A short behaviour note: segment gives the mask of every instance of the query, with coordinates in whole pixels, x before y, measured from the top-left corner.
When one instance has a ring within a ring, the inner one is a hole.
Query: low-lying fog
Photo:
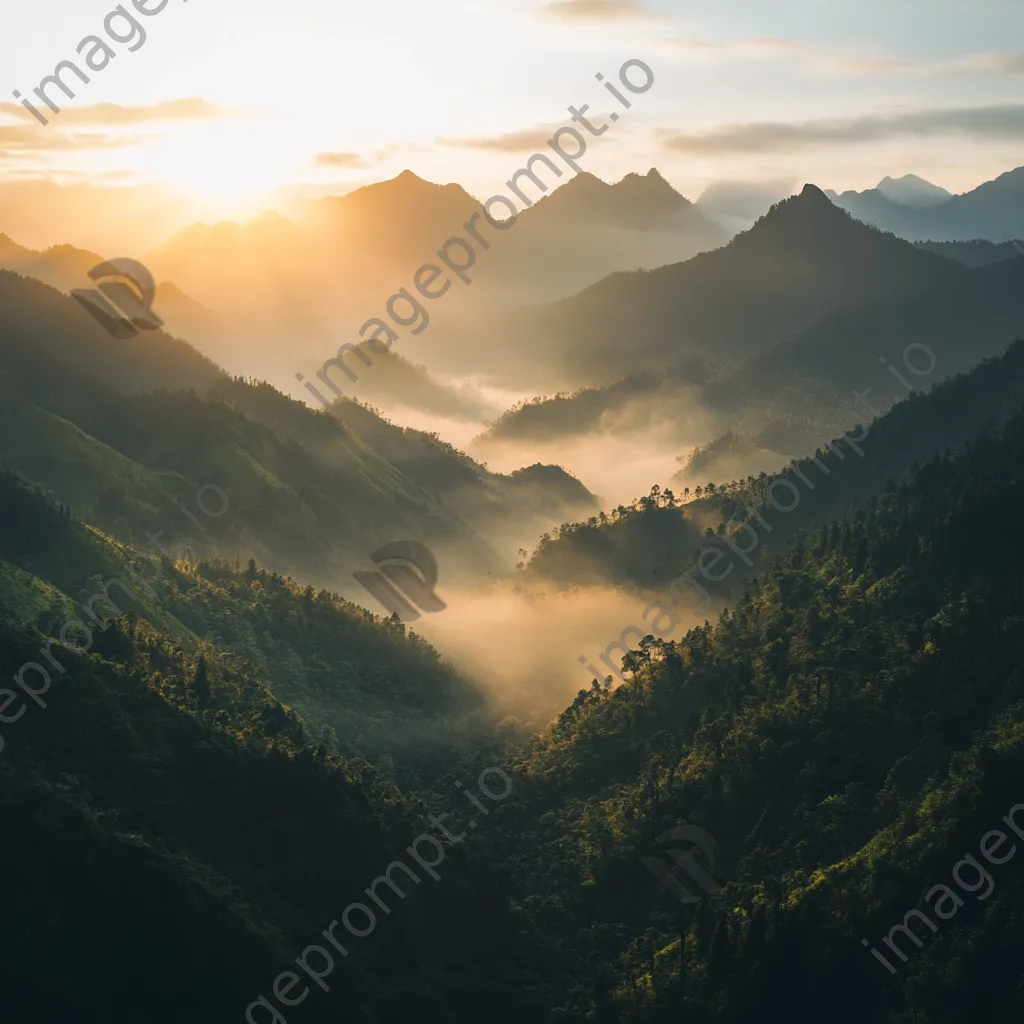
[[[610,672],[601,655],[609,656],[618,669],[624,652],[607,648],[618,643],[625,629],[635,625],[643,634],[652,633],[655,625],[665,633],[663,639],[678,640],[713,612],[697,614],[674,605],[665,595],[627,593],[613,588],[591,588],[568,591],[538,590],[530,592],[514,584],[497,582],[477,589],[452,589],[444,586],[443,577],[436,591],[447,606],[445,611],[423,616],[408,627],[432,643],[449,662],[483,687],[499,709],[514,715],[533,727],[542,728],[569,704],[580,689],[588,689],[596,673],[578,660],[581,655],[603,680]],[[648,611],[653,602],[672,610],[672,617],[661,615],[661,609]],[[374,602],[365,595],[354,599],[380,613]],[[627,649],[636,647],[639,638],[634,634],[627,634]]]

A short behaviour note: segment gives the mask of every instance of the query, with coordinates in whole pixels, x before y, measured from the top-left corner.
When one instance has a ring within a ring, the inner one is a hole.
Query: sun
[[[199,205],[222,217],[236,217],[260,211],[275,189],[290,180],[295,170],[294,159],[287,147],[274,145],[272,134],[252,123],[212,122],[192,125],[154,144],[145,162],[147,174],[187,194]]]

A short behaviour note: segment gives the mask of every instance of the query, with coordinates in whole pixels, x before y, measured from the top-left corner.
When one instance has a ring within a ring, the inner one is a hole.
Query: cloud
[[[238,114],[243,111],[218,106],[200,98],[183,98],[144,106],[127,107],[111,103],[103,103],[82,107],[61,107],[61,114],[53,114],[41,104],[43,114],[54,119],[54,124],[47,130],[72,125],[99,125],[115,127],[161,121],[196,121],[209,120]],[[31,113],[18,103],[0,102],[0,112],[42,128]]]
[[[437,142],[443,146],[507,153],[534,152],[546,148],[551,139],[560,126],[559,124],[538,125],[510,133],[471,138],[437,138]]]
[[[131,147],[145,141],[148,137],[137,135],[119,135],[115,136],[95,133],[68,134],[43,130],[41,125],[35,128],[25,125],[0,125],[0,158],[9,158],[16,154],[40,153],[58,151],[93,149],[110,149]]]
[[[544,17],[562,20],[604,22],[627,20],[660,18],[664,16],[630,0],[552,0],[537,9],[539,14]]]
[[[1024,52],[1008,53],[993,52],[973,54],[953,60],[950,65],[954,70],[971,71],[1004,74],[1024,74]]]
[[[693,36],[678,36],[663,39],[661,43],[676,52],[685,51],[694,55],[717,55],[753,58],[802,58],[806,69],[821,75],[850,76],[866,76],[917,73],[924,75],[938,75],[954,73],[1024,74],[1024,52],[996,52],[969,54],[939,61],[927,62],[892,55],[850,52],[830,53],[822,46],[791,39],[767,36],[749,36],[725,41]]]
[[[701,133],[688,134],[667,130],[662,144],[666,152],[705,155],[739,152],[767,154],[789,152],[825,145],[866,143],[906,136],[966,135],[981,139],[1000,139],[1019,138],[1024,130],[1024,104],[967,108],[939,109],[850,118],[826,118],[800,122],[755,122],[723,124]]]
[[[816,47],[811,44],[785,38],[765,36],[758,36],[754,37],[744,37],[738,41],[737,47],[754,54],[778,56],[812,53],[816,51]]]
[[[725,41],[715,40],[704,37],[679,36],[667,38],[664,42],[673,49],[707,53],[711,52],[743,56],[764,57],[785,57],[815,54],[819,52],[816,46],[796,40],[770,36],[749,36]]]
[[[815,69],[825,74],[844,75],[875,75],[894,74],[923,68],[911,59],[883,57],[823,57],[816,59],[814,63]]]
[[[371,162],[359,154],[350,152],[321,152],[316,154],[314,161],[317,166],[346,169],[364,169],[371,166]]]

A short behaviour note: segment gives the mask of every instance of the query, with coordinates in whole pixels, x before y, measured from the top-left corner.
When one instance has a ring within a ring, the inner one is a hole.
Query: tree
[[[193,691],[196,695],[200,706],[204,706],[208,703],[211,693],[207,673],[206,661],[204,656],[200,655],[192,682],[191,686]]]

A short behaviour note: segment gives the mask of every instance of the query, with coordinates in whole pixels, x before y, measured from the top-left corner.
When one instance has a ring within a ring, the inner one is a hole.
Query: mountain
[[[876,186],[876,190],[888,199],[906,206],[922,208],[939,205],[952,198],[952,194],[942,187],[937,186],[914,174],[907,174],[897,179],[887,176]]]
[[[326,235],[334,245],[343,246],[363,259],[384,264],[388,268],[407,263],[410,273],[454,234],[460,233],[463,225],[473,213],[481,211],[480,203],[458,184],[437,184],[424,180],[409,169],[394,178],[360,188],[341,197],[324,198],[315,204],[310,223]]]
[[[928,241],[915,243],[917,247],[946,257],[969,267],[984,267],[1007,260],[1020,258],[1021,254],[1010,241],[999,244],[982,240],[974,240],[967,242],[936,242]]]
[[[614,275],[571,298],[533,310],[511,325],[532,357],[568,367],[592,380],[646,369],[661,372],[665,365],[688,356],[706,357],[727,364],[787,340],[841,310],[927,286],[941,289],[963,272],[948,261],[860,224],[831,204],[818,188],[808,184],[799,195],[780,203],[754,226],[720,249],[654,271]]]
[[[351,390],[358,391],[360,401],[371,404],[403,406],[458,420],[478,421],[494,412],[493,407],[476,388],[468,384],[455,386],[438,379],[423,366],[415,365],[395,351],[375,352],[368,342],[363,342],[356,346],[358,352],[353,361],[361,359],[365,365],[372,366],[372,371],[361,375]]]
[[[346,399],[333,406],[332,413],[344,427],[406,476],[438,496],[452,509],[493,539],[507,532],[502,525],[512,526],[525,520],[534,523],[534,536],[565,516],[596,511],[598,499],[575,478],[557,466],[535,464],[506,476],[492,473],[443,441],[437,435],[393,425],[363,405]]]
[[[666,585],[686,567],[697,573],[695,559],[701,547],[722,551],[725,558],[737,558],[733,544],[752,547],[727,575],[728,582],[704,581],[703,585],[717,601],[733,605],[753,577],[764,571],[799,534],[850,516],[858,504],[903,483],[918,465],[962,452],[983,432],[999,433],[1024,405],[1024,340],[1017,340],[1001,355],[985,360],[968,372],[956,374],[926,390],[915,391],[860,428],[820,434],[812,458],[805,454],[782,466],[778,454],[769,471],[738,478],[731,474],[737,439],[729,434],[678,480],[711,479],[708,485],[653,492],[588,522],[565,523],[537,546],[527,569],[565,586],[583,581],[651,587]],[[782,513],[767,495],[790,491],[791,483],[800,491],[794,508]],[[751,509],[758,510],[760,534],[754,546],[736,525],[751,520]],[[660,557],[670,545],[674,557]],[[705,532],[693,530],[698,522]]]
[[[463,519],[462,501],[484,527],[491,518],[500,535],[508,535],[510,554],[527,538],[572,511],[592,508],[593,498],[577,483],[576,503],[563,504],[566,487],[524,487],[518,478],[489,474],[462,454],[410,433],[409,446],[427,445],[411,463],[417,472],[411,478],[332,415],[316,412],[261,383],[230,379],[186,343],[154,330],[128,343],[110,337],[76,302],[34,281],[0,272],[0,300],[7,312],[0,337],[0,385],[6,398],[0,411],[0,460],[46,488],[104,530],[127,541],[154,531],[173,552],[189,546],[199,557],[252,557],[278,571],[299,571],[318,584],[350,587],[352,570],[378,546],[400,538],[426,542],[445,563],[448,578],[501,571],[503,558]],[[195,525],[174,505],[194,506],[196,493],[215,486],[228,496],[232,514]],[[475,503],[442,487],[444,465],[457,464],[488,497]],[[391,427],[364,410],[363,434],[381,443]]]
[[[0,667],[8,679],[22,679],[36,696],[4,708],[0,803],[11,830],[0,861],[14,885],[3,927],[19,938],[6,960],[0,1003],[6,1021],[74,1018],[85,1005],[111,1022],[133,1019],[155,990],[162,994],[145,1012],[151,1022],[218,1021],[261,1012],[260,995],[331,920],[331,908],[351,903],[354,880],[365,886],[412,845],[443,870],[440,890],[423,870],[411,892],[386,889],[380,903],[395,916],[372,942],[352,949],[359,970],[339,965],[344,984],[308,1011],[311,1022],[360,1011],[395,1020],[428,989],[434,1002],[485,1011],[472,981],[498,947],[517,958],[525,952],[501,897],[482,898],[498,871],[421,838],[428,823],[424,800],[452,802],[451,755],[462,763],[455,781],[474,780],[496,755],[489,730],[493,720],[479,696],[399,623],[381,621],[331,595],[260,570],[155,561],[106,537],[3,470],[0,482]],[[108,589],[109,604],[88,598],[105,580],[126,578],[123,562],[140,563],[147,590]],[[65,645],[61,622],[75,620],[77,604],[98,614]],[[124,983],[110,988],[99,978],[112,956],[128,970]],[[484,949],[469,922],[478,914],[492,947]],[[45,643],[52,680],[33,663]],[[515,999],[516,1012],[526,1012],[531,1000]],[[60,957],[44,966],[43,950]]]
[[[589,172],[581,172],[550,194],[542,197],[523,216],[523,220],[571,221],[578,227],[603,226],[635,231],[661,231],[687,229],[713,237],[722,235],[696,206],[673,189],[656,168],[652,168],[645,176],[632,172],[615,184],[609,184]]]
[[[0,864],[7,879],[0,1014],[8,1022],[103,1020],[110,1024],[331,1021],[634,1024],[804,1022],[1013,1021],[1020,1014],[1024,876],[1011,860],[1024,833],[1024,554],[1015,534],[1024,509],[1024,342],[888,412],[788,470],[709,487],[692,503],[658,487],[632,504],[543,535],[524,576],[576,586],[599,583],[598,601],[636,598],[636,626],[616,627],[599,662],[556,648],[525,686],[573,674],[589,684],[544,730],[532,735],[395,618],[383,621],[319,583],[390,532],[487,549],[468,519],[517,504],[553,514],[592,497],[559,467],[534,465],[502,478],[427,433],[400,428],[353,401],[316,413],[264,383],[227,376],[185,342],[158,330],[117,341],[70,299],[38,281],[0,271],[0,671],[9,682],[0,711]],[[803,414],[837,393],[880,389],[907,350],[934,352],[935,366],[911,378],[924,389],[1020,333],[1019,264],[971,268],[859,225],[808,188],[725,249],[674,268],[648,297],[645,275],[624,275],[663,317],[676,286],[705,319],[671,321],[649,350],[660,359],[679,334],[699,358],[686,385],[723,409]],[[694,564],[728,608],[687,630],[684,597],[650,598]],[[710,309],[750,299],[728,326],[743,357],[725,366]],[[482,635],[486,614],[458,625],[508,657],[516,653],[502,626]],[[196,493],[215,483],[231,505],[195,526]],[[670,358],[626,378],[639,395],[683,363]],[[764,312],[774,344],[744,338]],[[158,555],[139,537],[158,528],[168,552]]]
[[[16,272],[24,276],[32,277],[62,291],[69,292],[73,289],[92,287],[92,282],[87,273],[105,260],[102,256],[68,245],[53,246],[43,251],[35,251],[19,245],[6,235],[0,235],[0,269]]]
[[[14,272],[40,281],[66,293],[79,289],[91,289],[95,285],[88,273],[106,260],[98,254],[68,245],[55,245],[43,251],[35,251],[19,245],[5,235],[0,235],[0,269]],[[223,332],[223,326],[212,312],[188,296],[176,284],[165,282],[157,285],[153,307],[165,324],[168,331],[199,344],[205,353],[214,358],[218,355],[217,340]]]
[[[256,373],[290,390],[297,370],[308,377],[347,340],[358,342],[358,330],[404,287],[413,291],[412,276],[454,237],[475,248],[469,288],[457,278],[442,302],[431,304],[430,369],[461,375],[486,371],[502,354],[480,346],[479,337],[511,307],[567,295],[613,272],[677,261],[723,243],[728,235],[653,170],[645,175],[629,175],[612,186],[585,172],[567,180],[544,174],[545,194],[525,176],[518,179],[525,195],[515,227],[502,231],[483,221],[481,203],[457,184],[435,185],[407,170],[395,178],[307,204],[298,222],[268,213],[247,224],[194,225],[147,254],[146,261],[161,280],[172,280],[216,315],[221,334],[196,339],[233,373]],[[421,387],[405,373],[395,400],[411,405]],[[369,380],[354,392],[363,400],[376,401],[382,397]],[[466,226],[472,222],[485,241],[474,241]]]
[[[612,381],[516,406],[493,423],[486,440],[550,440],[593,432],[628,433],[669,424],[680,444],[698,445],[686,483],[717,475],[756,472],[798,453],[833,429],[838,415],[848,417],[851,386],[874,388],[872,402],[881,412],[905,394],[881,366],[911,344],[928,344],[936,363],[929,385],[1003,351],[1017,335],[1024,315],[1018,262],[1005,260],[975,268],[861,224],[833,205],[813,186],[807,186],[721,250],[646,274],[616,275],[566,301],[540,308],[515,325],[519,338],[537,340],[527,354],[564,373]]]
[[[860,220],[914,241],[970,241],[978,239],[1000,242],[1024,236],[1024,166],[1010,171],[963,194],[951,196],[940,202],[938,192],[923,192],[931,199],[924,204],[918,200],[907,202],[907,196],[922,195],[921,185],[879,188],[859,193],[852,191],[829,195],[834,202]]]
[[[767,569],[720,619],[679,635],[668,615],[622,659],[625,682],[615,688],[596,679],[556,721],[536,749],[495,853],[506,856],[512,889],[530,889],[548,910],[544,929],[550,959],[593,965],[560,1008],[564,1017],[649,1024],[691,1019],[739,1024],[759,1017],[812,1023],[827,1005],[829,1019],[847,1024],[908,1020],[1011,1020],[1019,1003],[1019,973],[1013,952],[1023,935],[1024,876],[983,857],[986,835],[999,828],[1016,849],[1024,832],[1024,677],[1020,669],[1023,556],[1012,538],[1024,496],[1019,470],[1024,452],[1024,416],[1018,415],[1002,432],[979,436],[959,458],[939,457],[841,520],[805,534]],[[673,851],[701,869],[672,871]]]

